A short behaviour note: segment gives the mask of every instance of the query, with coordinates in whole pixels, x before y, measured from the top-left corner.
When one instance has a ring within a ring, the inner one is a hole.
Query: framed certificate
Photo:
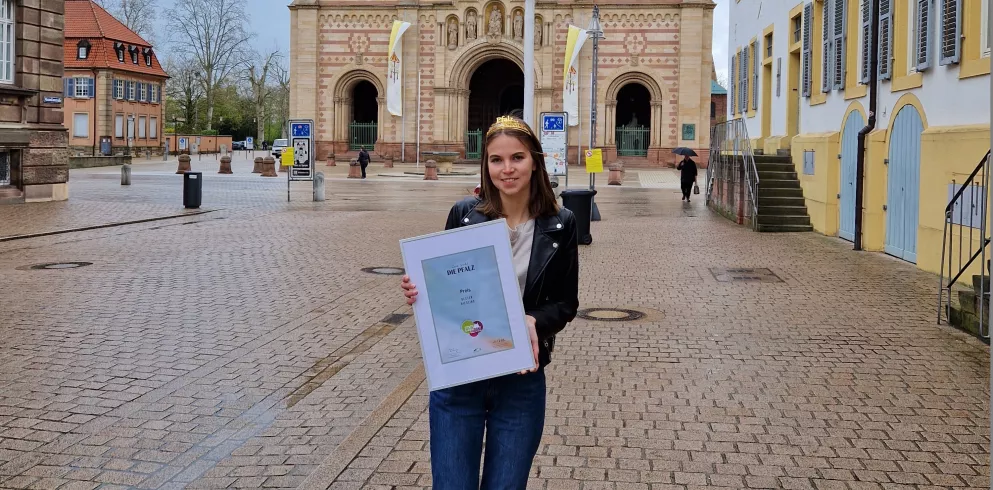
[[[508,227],[504,218],[472,226],[401,240],[400,245],[406,271],[418,291],[418,297],[413,307],[429,387],[431,391],[519,372],[535,366],[519,285],[512,261]]]

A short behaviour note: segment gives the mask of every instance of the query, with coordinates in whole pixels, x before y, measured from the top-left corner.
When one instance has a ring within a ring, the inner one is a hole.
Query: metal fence
[[[616,129],[616,143],[618,156],[636,156],[640,157],[647,156],[650,136],[649,129],[643,126],[637,127],[620,127]]]
[[[758,206],[757,202],[759,178],[745,123],[741,118],[716,124],[711,131],[711,140],[710,153],[707,171],[707,204],[714,210],[739,224],[757,225]]]
[[[967,179],[959,186],[953,181],[952,185],[958,188],[944,210],[945,216],[939,290],[938,322],[950,321],[951,313],[953,289],[964,274],[977,262],[979,275],[988,277],[986,251],[991,240],[988,222],[989,214],[989,185],[991,180],[990,151],[984,157]],[[974,307],[980,327],[980,337],[990,338],[989,326],[986,319],[989,293],[986,280],[981,280],[976,284],[969,284],[968,289],[976,294]],[[963,311],[968,306],[962,304]]]
[[[375,144],[377,140],[377,122],[367,123],[353,122],[349,124],[349,150],[358,150],[362,148],[371,149]]]
[[[483,137],[482,130],[466,131],[465,147],[466,159],[471,160],[480,159],[482,154],[482,141]]]
[[[5,186],[11,184],[11,168],[10,163],[9,152],[0,152],[0,186]]]

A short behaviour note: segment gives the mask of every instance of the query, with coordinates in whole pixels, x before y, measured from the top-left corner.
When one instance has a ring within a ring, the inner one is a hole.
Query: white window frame
[[[149,132],[149,139],[157,139],[158,127],[157,128],[158,121],[158,117],[150,117],[148,121],[149,127],[148,126]]]
[[[73,113],[73,138],[89,138],[89,118],[90,114],[86,112],[81,112],[77,113]],[[77,119],[80,115],[85,117],[85,124],[79,124]]]
[[[74,77],[74,89],[73,98],[89,98],[89,78],[85,77]]]
[[[118,79],[114,81],[115,89],[114,98],[118,100],[124,100],[126,97],[126,81]]]
[[[15,10],[14,6],[15,0],[0,0],[0,83],[10,84],[14,84],[15,72],[14,62],[16,58]]]
[[[990,57],[991,52],[989,26],[989,8],[990,0],[980,0],[981,6],[981,22],[980,45],[981,58],[986,58]]]
[[[126,99],[130,101],[136,101],[136,82],[130,80],[127,84],[127,95]]]
[[[146,132],[147,116],[142,115],[138,117],[138,122],[137,137],[140,139],[146,139]]]
[[[906,59],[907,67],[907,75],[911,75],[917,73],[918,49],[918,4],[917,0],[905,0],[907,7],[907,32],[908,36],[907,45],[907,51],[904,55]]]
[[[125,118],[124,114],[115,114],[115,139],[124,139],[124,118]]]
[[[78,46],[77,50],[77,57],[80,59],[87,59],[88,57],[88,48],[85,46]]]

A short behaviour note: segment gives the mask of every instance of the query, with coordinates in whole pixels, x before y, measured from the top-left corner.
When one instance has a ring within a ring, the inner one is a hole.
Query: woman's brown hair
[[[499,192],[491,178],[488,169],[488,146],[498,135],[506,135],[518,139],[530,152],[535,168],[531,175],[529,187],[529,212],[531,218],[554,216],[560,211],[545,165],[544,154],[540,143],[531,128],[523,121],[514,117],[506,116],[499,118],[488,130],[483,146],[481,158],[481,168],[482,182],[479,196],[481,200],[477,207],[480,212],[490,218],[504,217],[503,207]]]

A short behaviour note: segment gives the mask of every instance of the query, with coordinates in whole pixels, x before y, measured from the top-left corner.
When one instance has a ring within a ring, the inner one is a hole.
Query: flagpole
[[[420,148],[420,127],[419,120],[420,122],[421,100],[421,72],[418,66],[417,100],[417,121],[416,144],[416,152],[415,169],[419,168]]]
[[[535,85],[534,68],[533,64],[534,62],[535,8],[535,0],[525,0],[524,39],[524,109],[523,119],[530,127],[534,127],[534,90]]]

